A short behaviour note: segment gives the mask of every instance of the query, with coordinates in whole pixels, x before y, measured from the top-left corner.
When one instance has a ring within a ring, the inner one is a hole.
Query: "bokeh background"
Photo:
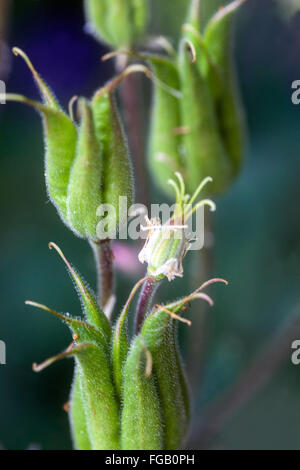
[[[205,425],[205,410],[246,374],[246,396],[243,406],[238,406],[242,391],[234,395],[230,403],[232,410],[209,446],[232,449],[300,449],[300,366],[292,366],[290,344],[284,342],[285,326],[300,315],[300,222],[299,211],[300,189],[300,108],[291,103],[291,82],[300,78],[300,8],[298,0],[250,0],[238,16],[236,27],[236,57],[249,128],[246,162],[240,177],[230,191],[218,201],[218,211],[213,217],[214,249],[210,255],[209,276],[225,276],[230,282],[230,288],[215,287],[212,293],[216,306],[206,317],[201,305],[193,315],[194,324],[191,330],[181,327],[181,343],[193,384],[194,402],[194,427],[188,446],[196,448],[204,445],[200,427]],[[25,449],[31,446],[46,449],[71,449],[67,416],[62,408],[68,397],[73,367],[72,361],[63,361],[36,375],[30,366],[65,348],[70,342],[69,331],[55,319],[45,313],[25,306],[24,299],[36,300],[59,310],[79,315],[80,305],[61,260],[47,248],[48,241],[55,241],[91,284],[95,287],[95,272],[90,247],[62,225],[54,208],[47,199],[43,174],[43,139],[39,116],[22,105],[8,103],[0,106],[0,338],[7,344],[7,365],[0,366],[0,446],[7,449]],[[8,91],[21,93],[33,98],[39,97],[32,78],[21,59],[13,57],[10,47],[17,46],[25,50],[64,106],[74,94],[89,96],[113,74],[113,63],[102,64],[99,57],[107,51],[85,32],[81,0],[66,2],[54,0],[0,0],[0,28],[5,24],[6,46],[1,49],[1,78],[5,79]],[[185,15],[187,0],[152,0],[153,12],[149,32],[163,34],[175,40]],[[162,288],[160,296],[165,301],[199,283],[197,276],[202,259],[186,261],[186,272],[191,274],[191,280],[177,281]],[[133,261],[131,272],[118,272],[119,307],[125,300],[127,292],[141,273]],[[210,0],[204,3],[203,22],[222,1]],[[261,351],[274,335],[280,339],[275,340],[267,361]],[[254,357],[264,367],[247,376]],[[164,200],[151,183],[151,201]],[[300,339],[300,329],[295,322],[294,339]],[[146,123],[150,111],[145,104],[144,114]],[[278,368],[276,352],[283,360]],[[5,3],[9,4],[6,21],[4,9]],[[146,173],[146,185],[151,180]],[[149,93],[149,83],[144,90]]]

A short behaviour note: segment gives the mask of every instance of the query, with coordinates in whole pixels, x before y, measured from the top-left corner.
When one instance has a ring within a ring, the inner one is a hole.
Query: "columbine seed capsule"
[[[159,185],[162,190],[170,194],[170,190],[165,183],[177,171],[184,173],[182,149],[182,137],[180,133],[181,126],[180,109],[180,95],[174,97],[174,94],[162,87],[154,84],[151,124],[149,137],[148,148],[149,164],[154,177],[155,183]],[[179,78],[177,69],[175,64],[166,58],[157,56],[148,58],[156,77],[171,88],[175,90],[179,90]]]

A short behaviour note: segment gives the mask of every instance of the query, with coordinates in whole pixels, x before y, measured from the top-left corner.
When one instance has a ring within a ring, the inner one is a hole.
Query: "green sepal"
[[[82,99],[79,102],[79,107],[81,118],[76,155],[71,171],[69,180],[67,201],[68,219],[71,226],[79,236],[92,240],[97,241],[96,229],[98,220],[97,213],[97,209],[102,202],[103,204],[101,187],[102,167],[102,161],[99,144],[97,139],[93,121],[92,109],[86,100]]]
[[[233,51],[233,21],[238,10],[247,0],[236,0],[226,6],[220,9],[211,19],[206,26],[203,37],[204,44],[210,56],[202,55],[200,63],[202,70],[210,88],[215,104],[215,109],[218,110],[218,118],[220,130],[227,151],[232,161],[236,174],[240,168],[244,152],[245,142],[245,117],[240,95],[240,91],[237,76]]]
[[[96,297],[94,293],[83,279],[75,268],[71,265],[57,245],[51,242],[49,245],[50,248],[54,248],[58,253],[64,262],[73,281],[78,294],[81,301],[86,320],[92,325],[94,325],[102,334],[104,338],[106,343],[109,344],[111,336],[111,327],[109,322],[106,316],[100,307],[97,301]]]
[[[160,401],[153,373],[147,375],[146,352],[147,350],[144,338],[140,335],[135,338],[128,354],[124,369],[123,404],[121,423],[121,445],[123,450],[159,450],[163,449],[163,425],[161,417]]]
[[[155,181],[164,192],[170,195],[172,191],[166,183],[168,179],[173,177],[175,170],[184,174],[182,147],[182,137],[180,134],[181,123],[180,108],[180,98],[175,96],[164,87],[157,83],[154,83],[152,110],[150,131],[148,143],[148,152],[149,164]],[[173,61],[164,57],[145,55],[149,63],[150,63],[155,76],[160,82],[175,90],[180,88],[178,71],[176,65]]]

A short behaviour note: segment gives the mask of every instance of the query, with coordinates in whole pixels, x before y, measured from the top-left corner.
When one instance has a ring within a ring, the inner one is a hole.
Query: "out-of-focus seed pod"
[[[167,180],[172,177],[176,170],[184,174],[184,169],[183,164],[180,107],[180,98],[175,96],[163,87],[154,83],[150,132],[149,136],[148,147],[149,162],[155,183],[165,192],[170,194],[171,190],[166,184]],[[163,83],[175,90],[179,90],[180,86],[178,73],[176,65],[170,60],[166,58],[157,56],[148,58],[156,77]]]
[[[233,164],[235,174],[239,171],[242,161],[245,145],[245,120],[243,108],[241,101],[239,87],[233,53],[233,20],[238,9],[244,4],[246,0],[236,0],[225,7],[219,9],[219,10],[208,23],[203,35],[203,41],[208,53],[201,56],[201,65],[204,75],[208,82],[214,100],[214,104],[217,114],[220,132],[227,152]]]
[[[177,449],[182,445],[187,434],[190,416],[190,400],[188,386],[177,343],[177,322],[178,320],[191,326],[191,322],[179,315],[180,311],[188,306],[190,302],[198,298],[207,301],[212,307],[213,303],[211,298],[201,291],[209,285],[218,282],[228,283],[222,279],[211,279],[190,295],[170,304],[164,306],[158,305],[152,310],[144,322],[141,332],[152,358],[153,364],[153,372],[157,380],[158,387],[164,425],[164,449],[168,450]]]
[[[101,187],[102,169],[102,161],[99,144],[96,135],[91,107],[86,100],[81,99],[79,103],[79,109],[81,117],[81,123],[79,133],[77,151],[70,175],[67,200],[68,218],[70,224],[77,234],[90,240],[97,241],[96,227],[98,219],[97,214],[97,210],[99,206],[103,201],[103,192]]]
[[[115,101],[111,91],[107,91],[107,88],[102,88],[94,96],[92,100],[92,106],[94,125],[97,139],[100,146],[102,162],[102,175],[101,179],[102,197],[102,204],[107,204],[112,205],[115,210],[115,214],[110,213],[107,218],[107,222],[111,227],[120,226],[127,223],[126,207],[120,207],[120,197],[126,197],[126,204],[128,209],[133,204],[134,196],[134,184],[132,166],[127,141],[125,135],[118,113]]]
[[[86,16],[90,30],[98,39],[105,42],[114,48],[129,47],[134,46],[145,33],[148,19],[148,8],[149,10],[148,0],[85,0],[85,8]]]
[[[121,443],[122,449],[131,450],[159,450],[163,449],[163,425],[161,417],[160,401],[154,377],[151,370],[151,358],[148,351],[143,337],[139,334],[135,339],[131,347],[124,367],[123,400],[123,407],[121,421]]]
[[[232,165],[228,158],[219,132],[216,114],[208,85],[205,79],[201,74],[197,65],[199,58],[200,51],[197,50],[194,42],[191,42],[191,34],[183,38],[180,43],[178,64],[181,82],[181,89],[183,96],[181,100],[182,122],[182,126],[188,130],[183,136],[183,141],[185,149],[186,179],[188,190],[194,191],[201,180],[210,175],[213,179],[213,183],[209,188],[214,194],[223,192],[230,183],[232,176]]]

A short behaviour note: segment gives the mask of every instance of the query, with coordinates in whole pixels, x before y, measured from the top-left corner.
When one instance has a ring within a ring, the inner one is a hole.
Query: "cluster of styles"
[[[219,10],[201,32],[199,25],[199,0],[192,0],[177,52],[169,45],[161,55],[144,52],[137,45],[145,34],[149,10],[148,0],[86,0],[85,7],[90,32],[116,50],[115,54],[126,54],[140,62],[129,66],[122,73],[95,93],[91,100],[78,98],[76,116],[73,112],[74,100],[70,102],[69,114],[65,113],[24,52],[14,47],[14,53],[23,57],[33,75],[43,98],[43,104],[16,94],[7,94],[7,100],[22,102],[36,109],[42,117],[46,144],[45,169],[48,194],[65,224],[99,250],[108,240],[98,240],[96,228],[98,222],[97,209],[100,204],[111,204],[118,215],[119,196],[127,196],[128,205],[133,204],[134,192],[133,173],[125,135],[114,97],[117,85],[130,73],[142,71],[153,79],[153,103],[151,127],[149,131],[149,164],[156,182],[168,195],[170,190],[175,191],[177,209],[165,226],[150,220],[148,237],[139,259],[148,265],[146,277],[136,283],[119,316],[114,312],[115,323],[110,320],[107,306],[112,304],[108,295],[99,301],[55,243],[48,245],[59,253],[72,277],[82,302],[84,320],[58,313],[43,305],[33,302],[26,303],[46,310],[59,318],[72,330],[73,342],[66,350],[34,368],[37,372],[61,358],[74,357],[76,364],[69,411],[74,447],[81,450],[132,450],[178,449],[183,445],[188,429],[190,417],[190,397],[177,342],[177,321],[191,323],[180,315],[192,300],[200,298],[212,305],[212,299],[202,290],[214,282],[227,282],[221,279],[211,279],[185,298],[162,305],[151,305],[154,289],[166,278],[170,281],[183,273],[182,263],[191,243],[188,238],[175,236],[183,229],[183,221],[192,216],[199,206],[207,205],[214,211],[215,204],[208,198],[196,203],[200,192],[205,191],[205,197],[224,192],[238,172],[242,160],[244,134],[241,108],[238,96],[231,41],[233,16],[245,0],[238,0]],[[134,334],[130,336],[127,326],[127,316],[136,293],[141,287],[141,295],[138,303]],[[128,222],[117,217],[112,223],[117,227]],[[189,213],[185,213],[185,204],[192,206]],[[104,269],[101,282],[106,282]]]

